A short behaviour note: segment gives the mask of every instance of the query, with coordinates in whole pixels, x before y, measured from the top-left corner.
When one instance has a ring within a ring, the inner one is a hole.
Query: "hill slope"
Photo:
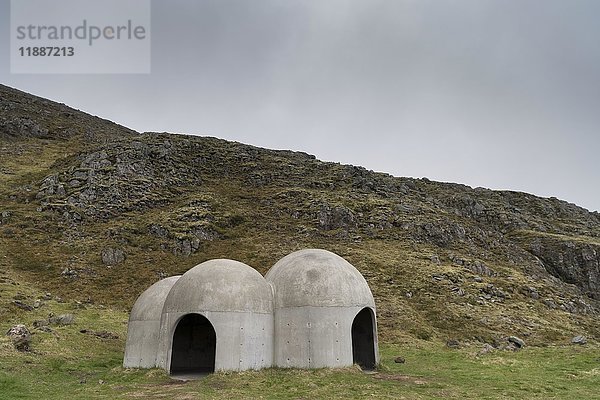
[[[262,273],[287,253],[305,247],[325,248],[342,255],[366,276],[377,301],[381,340],[390,342],[409,337],[493,341],[516,334],[533,344],[565,341],[576,333],[599,338],[600,286],[600,215],[554,198],[545,199],[523,193],[494,191],[420,179],[398,178],[352,166],[322,162],[304,153],[269,150],[213,138],[157,133],[141,134],[53,102],[0,85],[0,249],[1,285],[21,284],[65,299],[128,310],[141,292],[159,278],[183,272],[206,259],[221,257],[237,259],[254,267]],[[9,322],[16,315],[13,297],[0,296],[0,314]],[[24,303],[36,300],[25,294]]]

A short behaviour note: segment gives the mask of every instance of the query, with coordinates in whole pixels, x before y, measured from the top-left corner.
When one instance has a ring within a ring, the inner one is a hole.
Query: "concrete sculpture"
[[[191,269],[181,276],[167,278],[157,282],[139,296],[130,315],[124,361],[124,367],[148,368],[159,367],[172,374],[211,372],[217,370],[236,370],[259,369],[272,366],[304,368],[341,367],[358,364],[365,369],[373,369],[378,361],[378,351],[375,306],[372,294],[365,280],[356,268],[339,256],[326,250],[310,249],[295,252],[279,260],[264,277],[250,266],[237,261],[221,259],[207,261]]]

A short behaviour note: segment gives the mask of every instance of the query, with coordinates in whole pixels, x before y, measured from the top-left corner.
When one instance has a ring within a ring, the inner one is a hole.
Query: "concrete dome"
[[[249,266],[240,262],[226,259],[217,259],[204,262],[187,271],[172,287],[166,299],[161,318],[161,336],[156,365],[172,373],[193,370],[205,371],[261,369],[272,365],[273,349],[273,293],[271,287],[261,274]]]
[[[168,294],[172,287],[181,276],[173,276],[161,280],[155,283],[143,292],[136,301],[132,309],[129,320],[132,321],[142,321],[155,320],[160,321],[161,316],[164,304]]]
[[[181,276],[175,276],[163,279],[155,283],[142,293],[135,302],[129,320],[123,367],[132,367],[151,368],[156,365],[157,352],[157,348],[159,344],[159,337],[161,316],[164,304],[169,292]]]
[[[167,297],[164,308],[163,313],[197,311],[195,310],[222,312],[241,312],[272,313],[272,291],[270,286],[259,272],[247,265],[237,261],[225,259],[216,259],[204,262],[189,270],[174,284]]]
[[[274,303],[276,308],[301,307],[309,306],[318,307],[339,307],[368,306],[375,307],[373,296],[367,282],[357,269],[340,256],[326,250],[318,249],[305,249],[289,254],[277,262],[267,273],[266,278],[274,287]]]
[[[283,258],[274,265],[265,278],[250,266],[237,261],[221,259],[207,261],[194,267],[181,276],[168,278],[154,284],[139,297],[132,310],[129,323],[124,362],[125,367],[150,368],[156,366],[174,374],[191,372],[258,369],[274,366],[304,368],[343,367],[356,363],[367,369],[372,369],[378,362],[377,326],[374,299],[366,281],[354,267],[340,256],[325,250],[310,249],[295,252]]]

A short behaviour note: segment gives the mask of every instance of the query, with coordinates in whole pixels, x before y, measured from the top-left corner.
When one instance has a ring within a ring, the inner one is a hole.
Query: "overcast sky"
[[[11,75],[8,57],[9,35],[9,0],[0,0],[0,82],[66,104],[141,131],[164,131],[214,136],[270,148],[301,150],[326,160],[353,164],[399,176],[422,177],[491,188],[524,191],[547,197],[555,196],[594,210],[600,210],[600,27],[600,1],[504,0],[275,0],[168,0],[152,2],[152,74],[140,75]]]

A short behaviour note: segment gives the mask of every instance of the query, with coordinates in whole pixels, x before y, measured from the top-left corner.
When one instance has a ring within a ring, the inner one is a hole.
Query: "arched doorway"
[[[173,337],[170,370],[171,374],[176,373],[205,372],[214,372],[215,368],[216,334],[212,325],[206,317],[198,314],[188,314],[181,319],[177,325]]]
[[[372,311],[370,308],[366,307],[359,312],[354,319],[352,326],[352,338],[353,362],[365,370],[374,370],[376,362],[375,356],[374,330],[374,316]]]

